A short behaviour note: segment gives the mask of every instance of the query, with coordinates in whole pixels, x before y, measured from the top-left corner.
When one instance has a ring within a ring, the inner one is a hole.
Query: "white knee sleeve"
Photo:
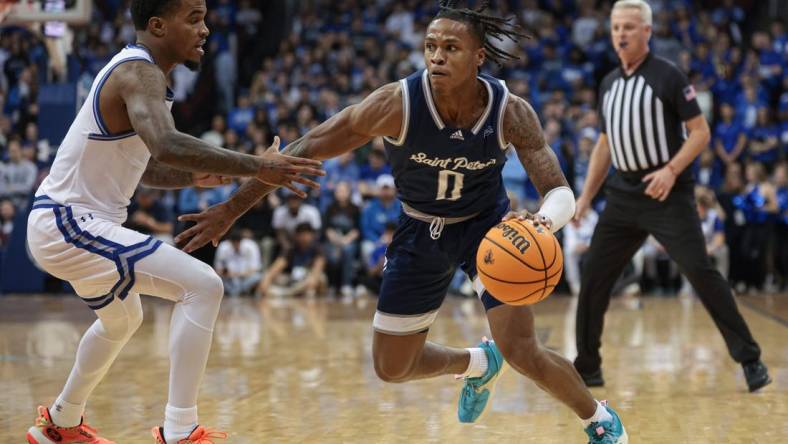
[[[224,292],[224,288],[222,280],[212,268],[206,264],[200,264],[204,266],[198,272],[197,277],[189,282],[185,294],[181,303],[183,305],[184,315],[187,319],[198,326],[208,330],[212,330],[219,311],[220,305]]]
[[[143,314],[139,294],[133,293],[129,293],[123,301],[116,299],[105,307],[95,311],[99,319],[99,322],[94,331],[100,338],[110,341],[117,342],[124,342],[138,329],[142,322],[143,318]]]

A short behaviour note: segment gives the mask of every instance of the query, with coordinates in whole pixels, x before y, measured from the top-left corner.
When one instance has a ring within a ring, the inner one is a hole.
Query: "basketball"
[[[546,298],[554,289],[560,279],[563,267],[563,255],[557,240],[550,230],[543,226],[536,227],[530,220],[511,219],[502,222],[488,231],[478,248],[476,261],[478,274],[485,288],[499,301],[512,305],[527,305],[536,303]]]

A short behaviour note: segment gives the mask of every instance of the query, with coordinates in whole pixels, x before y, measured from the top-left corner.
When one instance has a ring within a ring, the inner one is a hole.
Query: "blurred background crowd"
[[[260,153],[277,134],[286,144],[371,91],[423,67],[421,42],[426,26],[437,11],[437,0],[323,0],[301,1],[208,0],[210,34],[205,63],[197,73],[180,66],[172,76],[177,127],[214,144],[246,153]],[[713,130],[712,142],[692,167],[698,180],[697,201],[711,256],[739,291],[778,291],[785,288],[788,275],[788,183],[786,161],[788,142],[788,39],[784,21],[770,17],[764,1],[651,0],[655,15],[651,51],[676,63],[694,83],[701,107]],[[322,189],[304,200],[291,193],[271,194],[245,215],[218,248],[208,246],[194,253],[220,271],[229,295],[288,296],[330,295],[348,300],[378,291],[385,248],[396,226],[401,208],[380,139],[350,154],[326,161]],[[503,67],[487,64],[485,71],[506,80],[511,92],[527,99],[541,116],[545,134],[576,194],[582,189],[591,151],[598,137],[597,84],[618,63],[609,41],[609,14],[612,1],[576,0],[515,0],[491,2],[498,15],[515,18],[533,38],[500,43],[511,50],[519,45],[520,60]],[[31,195],[46,174],[60,141],[39,137],[39,89],[50,84],[89,85],[96,73],[119,50],[135,39],[134,29],[124,0],[96,1],[90,25],[57,31],[41,27],[2,26],[0,39],[0,254],[27,212]],[[169,242],[184,228],[176,216],[200,211],[229,197],[239,184],[216,188],[164,191],[140,188],[134,196],[126,225]],[[648,240],[622,279],[620,288],[668,294],[692,292],[655,240]],[[566,260],[564,291],[577,293],[583,251],[587,248],[597,216],[594,212],[561,232]],[[536,210],[540,197],[512,152],[502,174],[514,208]],[[459,275],[451,291],[471,295],[469,284]],[[603,195],[595,203],[597,211],[605,204]]]

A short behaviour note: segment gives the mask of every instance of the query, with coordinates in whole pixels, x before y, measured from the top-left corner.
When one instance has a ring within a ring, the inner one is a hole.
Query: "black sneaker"
[[[602,374],[601,368],[590,374],[579,373],[587,387],[600,387],[604,386],[604,380]]]
[[[748,363],[742,364],[747,384],[750,392],[753,392],[758,390],[772,382],[772,381],[768,373],[767,367],[759,360]]]

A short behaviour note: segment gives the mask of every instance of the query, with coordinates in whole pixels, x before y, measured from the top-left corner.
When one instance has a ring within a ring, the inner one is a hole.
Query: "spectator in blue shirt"
[[[359,171],[360,175],[359,191],[365,197],[374,195],[376,188],[376,180],[382,175],[386,174],[391,175],[391,168],[387,163],[385,153],[382,149],[373,148],[368,155],[367,163],[361,166]],[[380,137],[378,140],[383,140]]]
[[[390,175],[382,175],[377,178],[376,184],[378,188],[378,197],[372,199],[364,209],[362,213],[361,223],[362,239],[362,254],[364,258],[368,259],[373,249],[375,244],[380,238],[387,223],[397,223],[401,210],[401,204],[396,198],[396,192],[394,178]]]
[[[779,138],[780,132],[778,127],[774,125],[771,118],[769,109],[765,107],[760,107],[758,111],[756,126],[750,131],[749,144],[748,150],[750,159],[762,163],[770,173],[774,165],[778,158],[779,152]]]
[[[228,127],[234,130],[239,134],[244,134],[247,127],[254,118],[254,108],[251,106],[248,95],[242,95],[238,97],[237,106],[230,110],[227,121]]]
[[[736,109],[736,115],[735,119],[747,130],[754,128],[757,120],[757,109],[766,105],[763,100],[759,98],[759,92],[755,85],[750,84],[744,86],[743,90],[737,98],[735,103]]]
[[[343,182],[348,182],[352,184],[357,184],[360,177],[359,167],[355,161],[354,152],[349,152],[337,157],[324,161],[324,170],[326,174],[319,181],[321,186],[320,190],[319,207],[321,211],[324,211],[332,201],[336,184]]]
[[[723,103],[720,110],[721,116],[721,120],[716,126],[714,132],[714,144],[716,153],[725,166],[734,162],[738,162],[746,146],[747,140],[746,133],[742,126],[734,121],[734,108],[728,103]]]

